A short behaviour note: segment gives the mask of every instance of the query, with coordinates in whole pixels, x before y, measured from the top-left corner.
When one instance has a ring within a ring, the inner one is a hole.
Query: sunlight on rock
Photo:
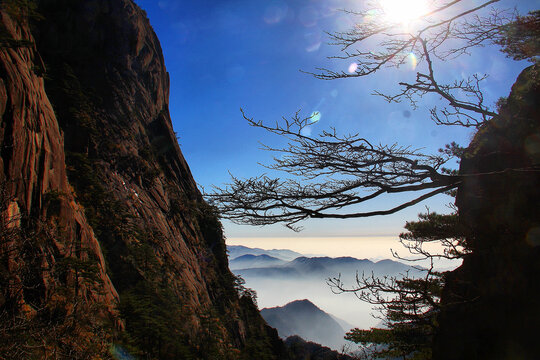
[[[358,68],[358,64],[356,63],[351,63],[348,68],[348,72],[352,74],[353,73],[355,73]]]

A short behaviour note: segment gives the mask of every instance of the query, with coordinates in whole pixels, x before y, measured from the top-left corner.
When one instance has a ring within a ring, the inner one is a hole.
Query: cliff
[[[221,224],[213,210],[203,201],[177,143],[168,110],[169,80],[159,43],[143,11],[130,0],[42,0],[36,10],[18,7],[20,1],[11,0],[4,3],[1,14],[0,85],[0,165],[2,232],[0,247],[1,263],[2,353],[11,358],[45,357],[53,354],[58,358],[105,358],[120,354],[163,359],[285,359],[284,347],[275,330],[267,326],[253,304],[229,270]]]
[[[467,230],[467,243],[473,252],[466,256],[462,266],[448,275],[442,299],[442,310],[440,318],[440,333],[435,341],[434,359],[536,359],[540,349],[536,336],[540,315],[536,294],[540,293],[540,217],[538,209],[540,202],[540,88],[540,66],[534,65],[523,71],[512,88],[510,95],[500,109],[499,115],[479,129],[461,161],[460,173],[463,179],[456,200],[460,220]]]

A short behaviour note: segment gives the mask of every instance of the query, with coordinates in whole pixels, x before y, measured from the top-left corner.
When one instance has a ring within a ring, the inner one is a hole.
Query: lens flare
[[[408,62],[410,66],[411,70],[415,70],[417,66],[418,62],[417,56],[412,53],[409,53],[408,58]]]
[[[282,21],[287,15],[288,10],[288,6],[284,3],[276,3],[266,7],[263,18],[266,23],[271,25],[276,24]]]
[[[351,74],[355,73],[358,68],[358,64],[356,63],[351,63],[348,68],[348,72]]]
[[[114,359],[121,360],[135,360],[135,358],[131,355],[125,349],[118,345],[114,344],[111,347],[110,352]]]
[[[304,49],[308,52],[313,52],[319,50],[320,46],[321,46],[321,42],[316,42],[312,44],[311,44]]]
[[[318,21],[319,15],[319,14],[316,8],[309,6],[305,7],[303,7],[300,11],[298,18],[302,24],[306,27],[312,27],[316,25]]]
[[[320,47],[322,43],[321,40],[321,36],[319,32],[308,32],[304,34],[304,36],[308,44],[305,49],[308,52],[313,52],[319,50]]]
[[[319,111],[315,111],[311,113],[310,119],[311,123],[316,123],[320,121],[321,117],[321,113]]]
[[[380,5],[384,13],[384,17],[391,22],[407,24],[417,19],[428,12],[428,7],[427,0],[380,0]]]

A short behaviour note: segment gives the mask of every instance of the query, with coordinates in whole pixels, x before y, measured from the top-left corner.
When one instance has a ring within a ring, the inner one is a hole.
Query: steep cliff
[[[440,318],[440,333],[436,341],[434,354],[436,359],[536,359],[540,350],[536,337],[540,316],[537,296],[540,292],[540,213],[538,209],[540,202],[540,89],[540,66],[536,65],[527,69],[519,76],[498,116],[481,128],[475,136],[462,160],[460,172],[464,179],[456,200],[460,220],[468,231],[467,241],[472,253],[465,258],[462,266],[448,275],[442,301],[443,306]]]
[[[83,348],[76,356],[91,352],[105,352],[113,335],[103,329],[117,318],[116,306],[118,295],[107,274],[105,262],[100,246],[85,216],[84,211],[76,201],[67,178],[62,136],[52,107],[45,92],[43,79],[35,73],[41,61],[35,50],[25,15],[14,10],[1,12],[1,30],[4,41],[0,50],[0,112],[2,116],[0,131],[0,212],[0,266],[1,274],[0,317],[2,325],[1,343],[5,358],[28,358],[36,342],[44,344],[39,353],[44,357],[54,352],[68,356],[77,345]]]
[[[61,358],[89,358],[125,352],[150,358],[173,359],[283,359],[285,350],[275,331],[266,325],[249,297],[241,296],[242,288],[229,271],[221,225],[212,209],[203,201],[177,143],[168,111],[169,81],[159,43],[143,11],[130,0],[40,0],[37,12],[40,18],[30,27],[26,15],[2,8],[2,34],[11,38],[0,48],[0,112],[3,116],[0,130],[3,237],[2,242],[2,310],[10,310],[6,318],[19,318],[4,332],[14,338],[18,320],[51,331],[42,344],[29,344],[25,352],[42,355],[53,351]],[[70,335],[66,340],[56,329]]]

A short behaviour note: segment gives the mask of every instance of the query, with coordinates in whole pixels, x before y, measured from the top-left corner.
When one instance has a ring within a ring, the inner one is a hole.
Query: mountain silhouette
[[[319,308],[309,300],[304,299],[291,302],[281,307],[265,308],[260,311],[262,315],[269,325],[277,329],[280,336],[284,338],[294,335],[297,335],[308,341],[313,341],[332,348],[339,351],[345,343],[344,337],[345,331],[333,317]]]

